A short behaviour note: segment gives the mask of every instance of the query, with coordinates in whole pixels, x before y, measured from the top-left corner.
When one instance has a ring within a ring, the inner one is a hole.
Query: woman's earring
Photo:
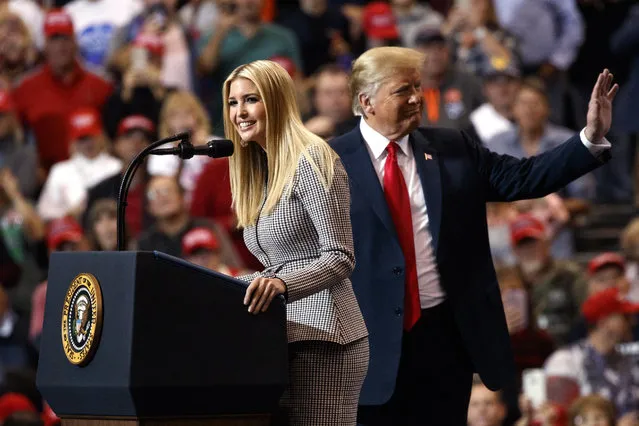
[[[240,144],[242,148],[243,148],[247,147],[248,143],[245,141],[241,139],[240,140]]]

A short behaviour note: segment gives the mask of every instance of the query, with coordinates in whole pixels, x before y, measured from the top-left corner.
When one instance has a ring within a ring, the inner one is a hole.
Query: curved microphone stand
[[[145,157],[153,150],[162,145],[172,142],[180,141],[179,148],[187,151],[192,148],[190,141],[190,132],[183,132],[154,142],[144,149],[132,160],[123,176],[119,192],[117,207],[117,251],[125,251],[125,213],[129,188],[133,177],[138,168],[142,163]]]

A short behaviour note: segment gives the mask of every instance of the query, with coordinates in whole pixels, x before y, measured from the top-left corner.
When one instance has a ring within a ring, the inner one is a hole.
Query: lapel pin
[[[426,153],[424,154],[425,160],[432,160],[433,156],[432,158],[432,155]]]

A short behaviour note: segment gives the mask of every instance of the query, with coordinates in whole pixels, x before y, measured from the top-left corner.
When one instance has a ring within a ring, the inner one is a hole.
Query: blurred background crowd
[[[309,129],[327,140],[350,130],[359,122],[352,112],[348,83],[350,62],[369,47],[397,45],[418,49],[427,56],[422,72],[424,104],[423,126],[444,126],[466,131],[494,152],[525,158],[553,148],[583,128],[590,91],[602,67],[610,68],[621,87],[610,134],[613,158],[607,165],[543,199],[488,205],[488,230],[519,375],[510,387],[496,394],[475,381],[468,416],[468,425],[639,425],[639,327],[636,321],[639,305],[639,172],[639,3],[631,0],[167,0],[0,0],[0,425],[51,425],[59,422],[33,385],[46,295],[48,258],[55,251],[112,250],[116,249],[116,201],[122,174],[134,156],[153,140],[189,130],[196,145],[223,136],[221,87],[231,69],[257,59],[278,61],[294,79],[304,122]],[[227,160],[198,157],[185,161],[166,156],[149,158],[132,181],[126,214],[128,248],[159,250],[233,276],[262,267],[245,247],[232,212]]]

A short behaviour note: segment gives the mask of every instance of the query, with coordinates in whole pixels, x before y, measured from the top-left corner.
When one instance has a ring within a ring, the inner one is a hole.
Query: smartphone
[[[524,395],[530,400],[534,408],[540,407],[543,403],[547,401],[546,376],[543,369],[525,369],[522,374],[522,387]]]
[[[132,68],[137,70],[146,68],[148,61],[148,51],[142,47],[134,46],[131,51],[131,56]]]

